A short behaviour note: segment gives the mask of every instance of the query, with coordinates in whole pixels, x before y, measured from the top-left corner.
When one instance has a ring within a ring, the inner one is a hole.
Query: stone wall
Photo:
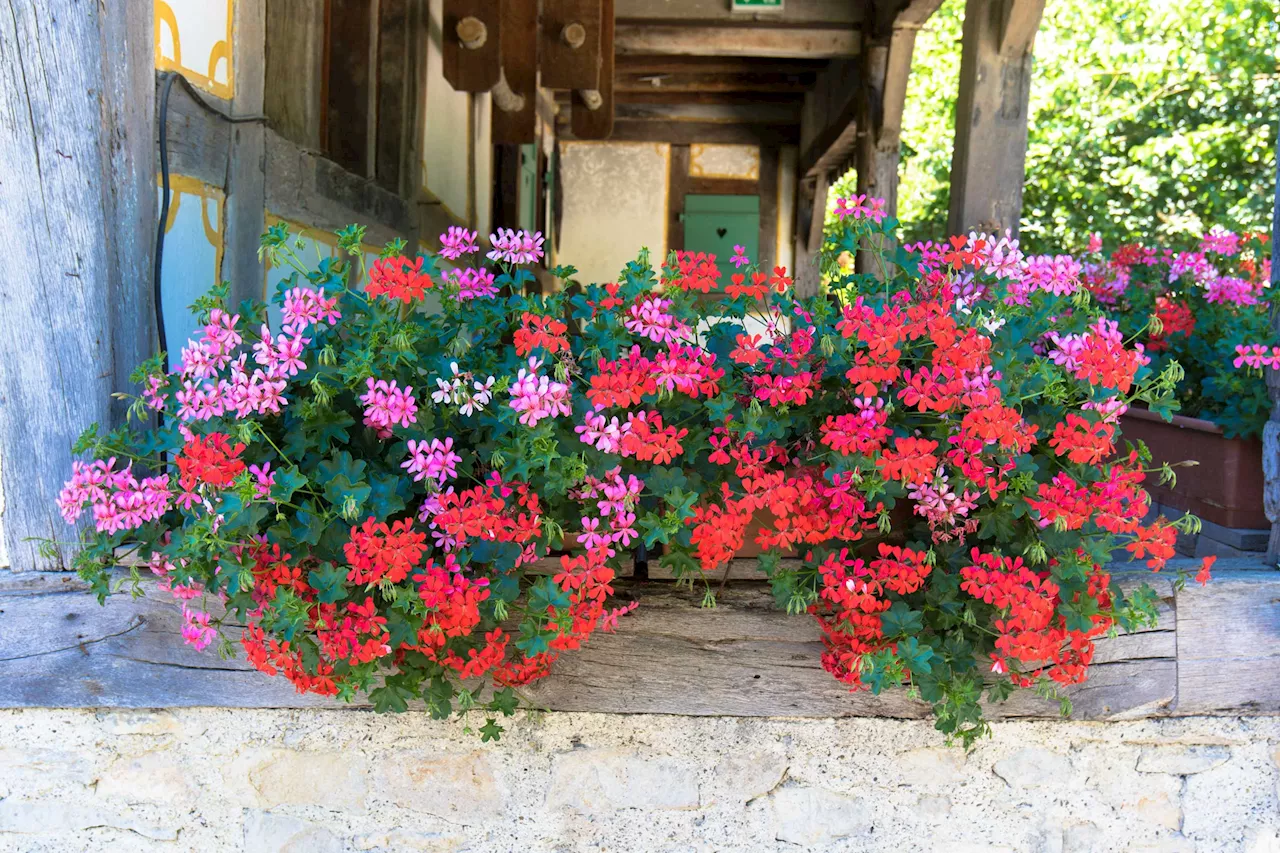
[[[947,747],[927,723],[865,719],[817,720],[544,714],[518,718],[500,745],[484,744],[460,724],[434,722],[419,714],[391,717],[356,711],[263,711],[203,709],[149,712],[30,710],[0,712],[0,851],[421,851],[752,851],[813,849],[871,851],[1280,851],[1280,718],[1190,718],[1118,723],[1007,722],[970,754]]]

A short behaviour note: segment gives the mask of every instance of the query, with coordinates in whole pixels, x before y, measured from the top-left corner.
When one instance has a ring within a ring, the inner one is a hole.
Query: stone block
[[[12,747],[0,749],[0,798],[16,795],[29,796],[50,792],[55,789],[74,790],[91,783],[94,776],[93,764],[87,756],[67,750],[44,748],[23,748]]]
[[[460,833],[419,831],[400,828],[395,828],[388,831],[359,835],[352,839],[352,845],[357,850],[372,853],[398,853],[402,851],[414,851],[414,853],[453,853],[467,847],[468,839]]]
[[[190,764],[177,749],[145,752],[134,756],[124,756],[113,762],[98,779],[96,793],[101,797],[122,799],[131,802],[151,802],[186,807],[193,805],[198,793],[190,778]]]
[[[582,749],[559,754],[553,759],[550,785],[547,796],[547,807],[573,810],[587,814],[605,813],[619,809],[646,809],[661,810],[697,808],[701,802],[697,770],[693,765],[673,756],[643,753],[628,749]]]
[[[1152,746],[1143,749],[1138,759],[1137,770],[1144,773],[1166,773],[1176,775],[1189,775],[1213,769],[1227,762],[1231,757],[1231,751],[1229,747],[1221,745],[1198,745],[1170,744]]]
[[[946,796],[923,795],[918,799],[916,809],[919,814],[927,818],[943,818],[952,811],[952,800]]]
[[[1129,813],[1150,824],[1177,831],[1182,827],[1183,813],[1179,797],[1164,792],[1151,796],[1139,797],[1133,802],[1120,805],[1122,811]]]
[[[783,786],[759,802],[768,810],[773,826],[775,839],[811,849],[843,839],[864,837],[870,834],[872,825],[870,810],[864,801],[822,788],[790,783]]]
[[[1062,786],[1073,774],[1072,764],[1067,756],[1038,747],[1028,747],[996,762],[993,768],[993,773],[1012,787],[1019,788]]]
[[[488,753],[483,751],[445,755],[405,754],[387,759],[381,781],[382,795],[398,806],[434,815],[455,823],[470,824],[502,817],[505,807],[505,796],[494,774]]]
[[[269,809],[281,805],[314,805],[337,810],[364,810],[367,793],[367,765],[361,753],[276,750],[249,772],[249,780],[257,794],[260,804]]]
[[[343,853],[342,839],[325,827],[289,816],[256,810],[252,810],[246,815],[243,834],[245,851],[260,851],[264,853]]]
[[[51,801],[30,801],[10,799],[0,800],[0,834],[7,833],[41,836],[106,827],[128,831],[149,839],[161,841],[175,841],[178,837],[178,827],[160,825],[136,818],[130,809],[120,811],[86,804]],[[33,849],[27,846],[16,849]],[[49,846],[41,849],[57,849]]]
[[[753,751],[748,753],[735,752],[722,758],[716,764],[713,775],[713,787],[716,801],[737,802],[750,801],[769,792],[783,781],[788,769],[787,759],[782,754],[772,751]]]
[[[900,754],[895,763],[903,783],[913,785],[944,785],[953,783],[962,777],[967,757],[961,748],[926,747],[910,750]]]

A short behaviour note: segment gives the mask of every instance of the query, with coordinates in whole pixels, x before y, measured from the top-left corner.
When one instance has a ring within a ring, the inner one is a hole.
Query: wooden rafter
[[[861,43],[860,32],[851,28],[784,28],[760,26],[697,26],[662,24],[618,24],[615,43],[618,54],[743,57],[826,58],[855,56]]]

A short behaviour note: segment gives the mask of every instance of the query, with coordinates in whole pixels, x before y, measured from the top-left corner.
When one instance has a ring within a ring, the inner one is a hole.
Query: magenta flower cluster
[[[539,358],[530,357],[527,368],[521,368],[515,381],[509,389],[512,399],[510,404],[513,409],[520,413],[519,422],[527,426],[535,426],[542,418],[562,416],[571,414],[570,391],[569,386],[538,373],[543,363]]]
[[[417,404],[412,392],[412,385],[401,389],[396,381],[375,380],[371,377],[366,380],[368,390],[359,398],[364,407],[364,423],[375,430],[379,438],[386,439],[391,437],[393,426],[407,427],[416,422]]]
[[[100,532],[110,534],[139,527],[145,523],[159,520],[170,507],[169,476],[165,475],[139,479],[133,475],[131,463],[121,470],[116,469],[116,457],[105,460],[96,460],[92,462],[74,461],[72,475],[58,496],[57,503],[63,518],[69,523],[75,523],[80,517],[86,505],[91,505],[96,529]]]

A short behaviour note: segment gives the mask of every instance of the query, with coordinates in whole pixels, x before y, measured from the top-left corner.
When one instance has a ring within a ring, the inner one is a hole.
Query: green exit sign
[[[784,0],[730,0],[730,8],[732,12],[753,12],[782,11],[784,7]]]

